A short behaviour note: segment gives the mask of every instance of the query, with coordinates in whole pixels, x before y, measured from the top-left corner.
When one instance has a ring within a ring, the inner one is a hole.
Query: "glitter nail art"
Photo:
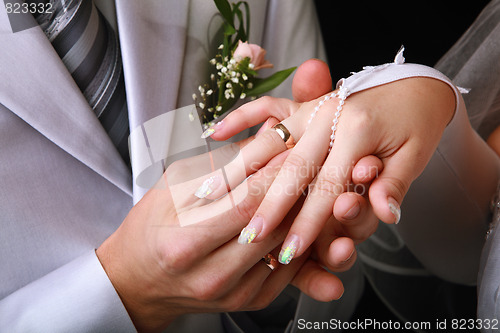
[[[196,190],[195,195],[197,197],[201,199],[204,198],[213,192],[215,186],[214,182],[216,178],[216,176],[212,176],[204,181],[202,185]]]
[[[252,242],[255,238],[257,235],[257,231],[255,227],[245,227],[240,234],[238,241],[239,244],[248,244]]]
[[[263,226],[264,221],[262,217],[258,215],[255,215],[251,220],[246,227],[242,230],[238,239],[238,243],[241,244],[250,244],[257,236],[261,231]]]
[[[203,134],[201,136],[202,139],[205,139],[209,137],[215,133],[217,128],[217,130],[219,130],[221,129],[223,124],[223,121],[224,120],[220,121],[211,127],[205,130]]]
[[[393,199],[391,198],[389,198],[388,203],[389,208],[391,212],[394,216],[395,218],[395,222],[393,223],[397,224],[399,223],[401,216],[401,210],[398,203]]]
[[[207,128],[209,129],[205,130],[201,136],[202,139],[205,139],[209,137],[213,134],[215,133],[215,129],[213,128]]]
[[[279,262],[282,264],[289,264],[295,255],[297,250],[297,243],[295,239],[294,239],[289,242],[287,246],[281,249],[279,256]]]

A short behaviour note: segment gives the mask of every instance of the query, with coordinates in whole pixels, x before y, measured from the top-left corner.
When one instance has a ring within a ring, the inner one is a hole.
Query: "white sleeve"
[[[0,301],[0,332],[136,332],[135,328],[129,316],[113,286],[109,280],[94,251],[76,259],[43,277],[18,290]]]
[[[479,264],[479,259],[489,218],[489,203],[500,177],[500,159],[487,145],[472,128],[469,122],[464,102],[458,88],[445,75],[433,68],[416,64],[405,64],[401,49],[394,62],[374,67],[368,67],[346,79],[339,81],[349,92],[353,93],[405,78],[418,77],[427,77],[436,79],[448,84],[454,91],[456,98],[456,108],[453,118],[445,130],[438,147],[423,172],[412,184],[403,201],[401,222],[395,228],[411,252],[423,265],[427,270],[441,278],[452,282],[475,285]]]

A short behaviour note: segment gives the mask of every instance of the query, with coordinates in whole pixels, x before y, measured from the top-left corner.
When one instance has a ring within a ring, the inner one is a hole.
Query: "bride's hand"
[[[306,131],[307,120],[320,99],[302,104],[284,99],[263,98],[247,104],[232,112],[222,123],[215,127],[215,132],[212,136],[215,140],[225,139],[248,127],[258,124],[273,116],[288,128],[297,143],[291,151],[278,175],[256,213],[244,232],[255,242],[263,240],[280,222],[310,183],[315,184],[310,189],[303,207],[294,222],[282,248],[281,261],[285,263],[302,254],[317,237],[331,214],[337,198],[349,189],[353,181],[353,169],[364,157],[374,155],[382,161],[384,169],[369,187],[369,198],[375,215],[386,223],[397,223],[400,215],[399,206],[411,183],[423,170],[432,155],[446,126],[452,117],[455,106],[455,95],[447,84],[431,78],[409,78],[376,87],[351,95],[344,105],[332,151],[328,153],[332,121],[338,104],[336,100],[326,101]],[[248,148],[259,152],[257,159],[268,160],[273,149],[286,149],[273,129],[265,129]],[[268,122],[264,125],[268,128],[273,124]],[[253,145],[258,145],[261,149],[255,149]]]

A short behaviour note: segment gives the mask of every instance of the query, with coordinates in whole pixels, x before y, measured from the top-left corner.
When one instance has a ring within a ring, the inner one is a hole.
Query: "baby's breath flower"
[[[231,9],[231,16],[223,15],[224,23],[223,22],[224,40],[218,47],[215,56],[208,59],[210,71],[210,81],[198,87],[199,92],[192,96],[204,128],[214,124],[214,120],[218,118],[221,114],[231,109],[238,99],[245,99],[249,97],[249,89],[266,86],[265,82],[273,82],[272,86],[283,80],[270,77],[255,82],[254,79],[260,69],[272,67],[271,63],[265,59],[266,50],[255,44],[249,44],[247,34],[243,20],[242,8],[247,6],[232,5],[228,0],[217,0],[227,8]],[[230,16],[234,22],[229,19]]]

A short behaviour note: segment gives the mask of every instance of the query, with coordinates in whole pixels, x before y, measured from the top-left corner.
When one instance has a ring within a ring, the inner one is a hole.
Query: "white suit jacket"
[[[39,26],[15,33],[12,32],[4,6],[0,6],[0,328],[1,332],[83,332],[94,331],[119,332],[134,331],[133,324],[93,251],[120,225],[133,205],[148,190],[134,184],[138,163],[132,161],[134,177],[125,165],[82,94]],[[118,0],[115,5],[109,0],[95,1],[111,23],[118,28],[123,60],[131,131],[147,121],[168,111],[191,104],[191,94],[200,82],[200,69],[207,65],[207,37],[216,26],[211,21],[217,11],[213,2],[204,0],[162,0]],[[250,2],[252,20],[250,40],[267,48],[268,58],[278,70],[298,65],[312,57],[325,58],[312,1],[263,0]],[[221,314],[182,317],[172,326],[174,331],[195,332],[197,325],[205,331],[222,331]],[[182,138],[183,129],[176,125],[175,117],[169,117],[165,124],[165,149],[175,149],[176,136]],[[291,78],[273,93],[290,98]],[[141,156],[141,143],[132,141],[132,156]],[[310,310],[310,301],[304,298],[301,302]],[[228,318],[230,329],[239,330]]]

